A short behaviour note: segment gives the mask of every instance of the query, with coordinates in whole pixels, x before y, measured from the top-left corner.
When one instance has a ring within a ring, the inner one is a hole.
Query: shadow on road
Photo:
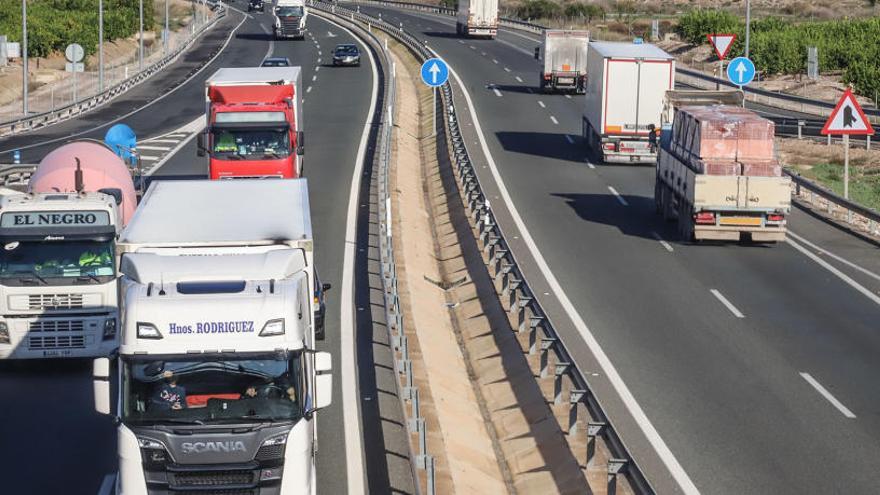
[[[573,143],[566,138],[566,134],[560,133],[499,131],[495,134],[503,148],[507,151],[567,161],[583,162],[586,156],[586,147],[575,145],[581,142],[576,136],[571,136]]]

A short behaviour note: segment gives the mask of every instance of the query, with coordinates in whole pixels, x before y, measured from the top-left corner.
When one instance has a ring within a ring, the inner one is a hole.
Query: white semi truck
[[[674,88],[675,78],[675,58],[654,45],[610,42],[590,42],[588,52],[587,86],[582,124],[582,134],[591,149],[597,154],[601,161],[617,163],[650,163],[656,161],[656,133],[660,130],[666,92]]]
[[[459,0],[458,4],[456,28],[457,32],[460,36],[483,37],[494,39],[497,35],[498,19],[498,0]]]
[[[543,59],[543,67],[539,77],[539,83],[542,91],[560,90],[568,90],[583,94],[586,90],[588,50],[590,32],[585,30],[546,29],[543,34],[542,45],[536,49],[535,55],[536,59]]]
[[[0,348],[0,359],[67,358],[107,356],[118,347],[117,292],[115,258],[115,238],[136,205],[136,195],[128,167],[107,147],[99,142],[83,140],[66,144],[52,151],[43,159],[30,179],[27,193],[6,189],[0,192]]]
[[[308,11],[304,0],[278,0],[273,11],[274,19],[274,33],[276,39],[292,38],[305,39],[306,20],[308,15]]]
[[[242,180],[236,181],[170,181],[153,183],[119,242],[122,337],[117,358],[119,399],[110,397],[111,362],[107,357],[94,360],[95,409],[109,415],[112,403],[117,404],[119,469],[116,490],[124,495],[182,493],[315,494],[316,412],[330,404],[332,383],[330,353],[315,351],[313,245],[306,180]]]

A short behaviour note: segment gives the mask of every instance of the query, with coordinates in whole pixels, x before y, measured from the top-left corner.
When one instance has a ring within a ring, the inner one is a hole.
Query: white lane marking
[[[710,289],[710,292],[732,313],[738,318],[745,318],[744,314],[739,311],[721,292],[716,289]]]
[[[322,61],[322,58],[320,57],[317,58],[317,62],[319,65]]]
[[[796,239],[802,243],[821,253],[846,265],[870,277],[880,281],[880,275],[873,272],[845,259],[813,243],[788,229],[787,235]]]
[[[180,139],[166,139],[154,138],[156,139],[151,139],[145,140],[145,142],[154,143],[158,143],[175,144],[180,141],[178,140]]]
[[[652,236],[669,252],[673,252],[674,250],[672,246],[666,241],[656,232],[652,232]]]
[[[365,493],[362,437],[360,424],[355,345],[355,329],[353,320],[354,300],[353,274],[355,253],[358,204],[358,195],[369,134],[372,128],[372,121],[378,98],[378,75],[372,51],[348,29],[338,24],[333,23],[353,37],[361,47],[369,55],[372,77],[372,95],[357,153],[357,160],[352,174],[347,213],[341,297],[340,336],[340,374],[342,385],[344,432],[346,455],[347,485],[349,494],[360,495]]]
[[[523,83],[524,81],[520,78],[522,77],[516,76],[515,78],[519,83]]]
[[[269,46],[267,50],[265,57],[264,55],[264,59],[271,57],[274,52],[274,48],[275,42],[273,37],[270,37]],[[272,35],[271,34],[270,30],[266,28],[263,24],[260,24],[260,28],[268,35]]]
[[[235,28],[231,30],[224,43],[211,59],[182,83],[176,86],[169,91],[162,94],[146,104],[112,120],[108,121],[97,126],[86,130],[50,140],[37,142],[29,145],[18,146],[5,150],[0,150],[0,153],[7,153],[15,149],[22,150],[53,143],[61,141],[67,141],[73,138],[110,126],[131,116],[163,100],[178,90],[207,68],[223,53],[233,37],[235,33],[246,21],[247,17],[243,15],[241,20]]]
[[[800,376],[815,389],[847,418],[855,419],[856,415],[838,400],[816,380],[808,373],[804,372],[799,372]]]
[[[469,48],[473,50],[476,50],[476,47],[472,45],[470,45]]]
[[[336,36],[333,32],[329,31],[327,32],[327,36],[331,38],[336,37]]]
[[[161,158],[156,156],[140,155],[141,162],[142,161],[150,162],[157,161]]]
[[[559,125],[559,124],[558,120],[555,118],[556,117],[551,115],[550,118],[550,119],[554,124],[555,125]]]
[[[322,51],[320,50],[319,49],[317,53],[319,56],[322,55]]]
[[[594,164],[588,161],[589,162],[586,162],[588,167],[591,169],[595,169],[596,168]]]
[[[622,197],[616,189],[611,186],[608,186],[608,189],[623,206],[628,206],[628,202]]]
[[[136,145],[136,149],[139,150],[163,151],[168,151],[172,149],[172,147],[160,146],[140,145]]]
[[[497,97],[501,97],[502,95],[502,93],[496,88],[492,88]]]
[[[157,171],[184,147],[196,137],[205,128],[205,116],[199,116],[172,132],[179,133],[183,132],[189,134],[186,138],[178,143],[172,150],[167,153],[148,171],[144,172],[145,177],[152,175]]]
[[[104,477],[97,493],[97,495],[111,495],[115,487],[116,473],[112,473],[110,474],[106,474]]]
[[[493,59],[493,63],[496,64],[498,64],[499,63],[497,59]]]
[[[320,66],[316,66],[315,69],[316,73],[317,72],[319,71],[321,67]]]
[[[310,93],[311,89],[312,91],[312,86],[308,86],[306,90],[306,93]]]
[[[505,72],[509,72],[508,73],[512,71],[507,67],[504,67]]]
[[[876,304],[880,305],[880,296],[878,296],[824,260],[819,257],[811,251],[790,239],[787,239],[787,243],[839,278],[844,282],[861,293]]]
[[[543,101],[539,100],[537,101],[539,102],[537,102],[540,107],[545,108],[546,108],[546,107]]]
[[[466,43],[462,40],[458,40],[458,43],[462,44]]]
[[[483,56],[486,56],[487,55],[486,52],[481,52],[482,57]]]
[[[569,99],[573,98],[569,95],[567,94],[563,95],[565,96],[565,98]]]
[[[688,495],[698,495],[699,491],[651,422],[596,339],[559,283],[542,254],[539,250],[511,198],[489,149],[488,144],[478,119],[471,96],[465,85],[455,70],[450,66],[449,71],[461,90],[467,104],[481,147],[503,200],[507,206],[513,220],[531,254],[537,263],[539,271],[544,275],[552,291],[594,355],[602,371],[608,379],[646,438],[683,492]],[[439,58],[437,52],[429,48],[432,53]]]
[[[316,81],[317,75],[313,75],[312,80],[313,82]]]
[[[571,135],[567,135],[566,133],[565,137],[567,141],[571,144],[574,144],[574,140]]]

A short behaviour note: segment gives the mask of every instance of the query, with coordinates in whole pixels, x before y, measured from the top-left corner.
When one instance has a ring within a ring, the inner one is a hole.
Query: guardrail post
[[[830,146],[832,143],[831,144],[832,138],[830,134],[827,137],[827,146]]]
[[[617,483],[617,476],[624,471],[629,461],[625,459],[609,459],[608,464],[608,478],[607,495],[616,495]]]
[[[798,138],[799,140],[802,139],[802,132],[803,126],[807,123],[803,120],[798,120]]]
[[[548,373],[549,351],[555,344],[558,340],[556,338],[548,337],[542,337],[541,340],[540,371],[540,378],[546,378]]]
[[[418,432],[419,428],[419,420],[423,420],[420,415],[420,404],[419,391],[417,387],[414,386],[410,388],[409,399],[411,403],[411,418],[409,421],[409,432]],[[420,453],[424,454],[424,450]]]
[[[866,137],[866,150],[870,151],[871,149],[871,137],[872,136],[868,135]]]
[[[586,395],[586,390],[578,389],[569,390],[569,401],[570,405],[569,414],[569,420],[568,431],[569,435],[575,435],[577,431],[577,426],[579,405],[583,400]]]
[[[436,495],[435,482],[435,467],[434,463],[435,461],[432,456],[427,456],[426,461],[426,473],[427,495]]]
[[[416,457],[417,468],[426,469],[427,465],[427,443],[425,422],[424,418],[419,417],[414,420],[418,436],[419,452]]]
[[[564,376],[569,370],[572,364],[568,362],[559,362],[555,364],[554,391],[554,405],[560,405],[562,402],[562,381]]]
[[[593,458],[595,454],[596,442],[597,437],[603,434],[603,431],[607,424],[603,422],[589,422],[587,428],[586,464],[587,467],[591,467]]]
[[[537,328],[543,325],[544,317],[540,316],[533,316],[530,319],[529,327],[530,325],[529,336],[529,354],[534,355],[537,350]]]

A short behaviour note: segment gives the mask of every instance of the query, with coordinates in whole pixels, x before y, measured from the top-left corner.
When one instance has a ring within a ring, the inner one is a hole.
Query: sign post
[[[736,38],[736,34],[726,33],[722,34],[707,34],[707,38],[712,46],[719,60],[719,78],[724,72],[724,62]],[[720,89],[720,83],[716,83],[716,90]]]
[[[848,88],[841,97],[822,129],[821,134],[829,136],[835,134],[843,136],[844,156],[844,198],[849,200],[849,135],[859,135],[870,136],[874,134],[874,129],[852,92],[851,88]],[[851,211],[848,219],[851,223]]]
[[[83,64],[81,62],[84,56],[84,51],[81,45],[74,43],[68,45],[65,50],[65,56],[69,63],[66,64],[66,70],[73,72],[73,99],[74,103],[78,100],[77,95],[77,72],[81,72],[83,69]]]
[[[432,126],[434,135],[436,135],[436,123],[437,119],[436,110],[436,89],[447,82],[449,75],[449,70],[448,66],[442,59],[436,58],[432,58],[425,61],[421,67],[420,75],[423,81],[426,85],[432,88],[432,96],[433,118]]]

